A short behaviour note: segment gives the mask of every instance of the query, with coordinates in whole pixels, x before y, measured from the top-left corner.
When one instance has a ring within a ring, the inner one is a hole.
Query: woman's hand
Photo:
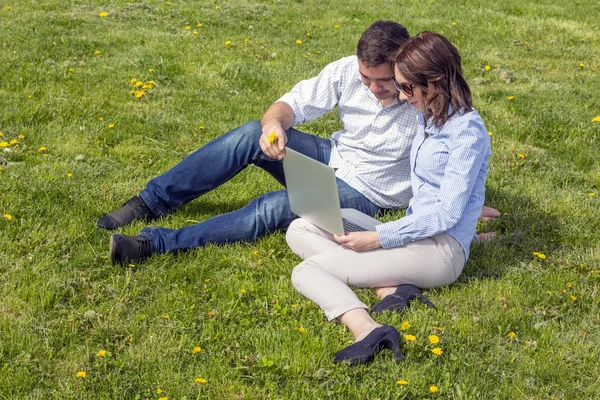
[[[349,248],[356,251],[364,251],[376,249],[381,247],[381,246],[377,232],[352,232],[342,235],[334,235],[334,239],[339,243],[345,247]]]

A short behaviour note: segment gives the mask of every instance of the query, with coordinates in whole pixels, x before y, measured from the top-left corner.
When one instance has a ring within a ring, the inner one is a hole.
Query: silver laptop
[[[375,231],[375,226],[382,223],[377,220],[357,210],[346,208],[341,210],[334,169],[326,165],[289,148],[285,148],[286,154],[283,160],[283,164],[290,206],[292,212],[332,234],[340,234],[353,231]]]

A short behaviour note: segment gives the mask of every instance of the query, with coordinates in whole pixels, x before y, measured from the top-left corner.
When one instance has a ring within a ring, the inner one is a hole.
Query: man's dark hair
[[[395,54],[398,50],[409,38],[408,30],[404,26],[392,21],[379,20],[374,23],[366,30],[358,41],[357,50],[357,57],[369,68],[378,66],[384,63],[393,63]]]

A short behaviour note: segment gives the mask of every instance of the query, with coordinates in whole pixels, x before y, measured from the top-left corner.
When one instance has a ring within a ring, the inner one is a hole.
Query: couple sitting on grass
[[[431,305],[417,289],[449,285],[458,278],[468,258],[470,244],[476,237],[477,219],[499,217],[497,210],[483,206],[490,148],[489,135],[478,113],[473,109],[470,91],[462,75],[460,57],[455,47],[441,35],[426,31],[411,38],[403,26],[391,21],[378,21],[366,30],[358,42],[357,55],[343,58],[326,66],[318,76],[299,83],[266,111],[261,121],[250,122],[206,144],[164,174],[151,180],[147,187],[117,210],[102,217],[98,222],[100,228],[115,229],[140,219],[149,220],[159,218],[224,183],[251,164],[260,166],[285,187],[282,159],[288,147],[335,168],[341,208],[354,208],[370,216],[377,216],[389,209],[408,207],[405,218],[378,225],[374,232],[354,232],[334,236],[291,213],[286,190],[271,192],[254,199],[245,207],[181,229],[146,227],[139,236],[111,235],[110,254],[113,263],[140,262],[153,254],[187,250],[213,243],[251,242],[268,233],[287,228],[286,239],[293,252],[305,260],[292,271],[292,283],[296,289],[321,307],[329,320],[337,320],[349,328],[356,342],[336,353],[334,361],[355,365],[369,363],[377,351],[385,347],[393,350],[397,361],[401,359],[399,333],[393,326],[377,324],[349,286],[374,287],[381,300],[372,306],[372,313],[401,310],[416,297]],[[319,117],[337,107],[343,127],[328,140],[296,130],[293,126]]]

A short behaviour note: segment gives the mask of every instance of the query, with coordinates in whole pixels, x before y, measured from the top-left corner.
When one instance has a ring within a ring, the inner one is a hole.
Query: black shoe
[[[435,307],[420,291],[416,286],[408,284],[398,286],[398,287],[394,293],[385,297],[381,300],[373,305],[371,309],[373,313],[381,313],[387,310],[400,312],[404,310],[409,304],[413,300],[417,298],[426,304],[431,308]]]
[[[358,342],[354,343],[339,351],[335,354],[334,363],[341,363],[345,361],[349,362],[351,366],[368,364],[373,360],[375,353],[384,348],[388,348],[394,352],[396,362],[399,362],[403,359],[400,351],[400,337],[397,329],[389,325],[384,325],[375,329],[364,338]]]
[[[114,264],[119,264],[123,265],[144,260],[150,257],[153,253],[151,249],[151,240],[142,236],[132,236],[122,235],[118,235],[111,235],[110,240],[110,252],[111,262]]]
[[[97,221],[97,227],[112,230],[129,224],[134,221],[142,219],[151,220],[157,218],[143,200],[139,196],[135,196],[126,201],[121,208],[117,210],[105,215]]]

